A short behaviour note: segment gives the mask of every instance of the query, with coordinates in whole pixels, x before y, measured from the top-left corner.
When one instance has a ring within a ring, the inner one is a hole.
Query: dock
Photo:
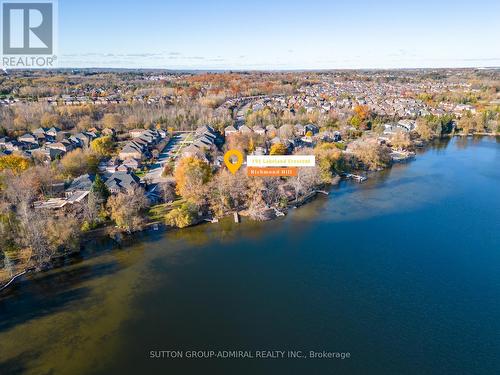
[[[354,180],[360,183],[366,181],[367,179],[367,177],[359,175],[353,174],[346,174],[345,176],[346,178]]]
[[[204,221],[211,223],[217,223],[220,221],[215,217],[211,219],[209,218],[205,218]]]
[[[283,212],[278,210],[277,208],[273,207],[276,216],[279,217],[285,216],[285,212],[284,214]]]
[[[234,215],[234,222],[236,223],[240,223],[240,219],[238,213],[239,212],[234,212],[233,217]]]

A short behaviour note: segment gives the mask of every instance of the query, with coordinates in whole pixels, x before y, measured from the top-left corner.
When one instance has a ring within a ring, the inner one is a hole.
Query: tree
[[[110,195],[110,192],[103,179],[97,174],[91,188],[91,192],[95,193],[97,198],[99,199],[100,203],[105,203]]]
[[[461,129],[463,134],[466,135],[472,132],[485,132],[485,126],[488,121],[488,116],[486,112],[482,114],[480,113],[473,115],[469,112],[464,115],[458,120],[457,127]]]
[[[334,173],[339,174],[345,170],[345,164],[342,152],[337,148],[336,144],[327,143],[323,143],[316,146],[314,153],[316,157],[316,164],[319,170],[319,174],[320,180],[324,183],[332,183],[333,181]]]
[[[370,114],[370,110],[368,106],[364,105],[357,105],[352,109],[359,118],[362,123],[364,121],[368,118]]]
[[[114,129],[118,128],[121,123],[121,116],[116,113],[107,113],[103,115],[102,123],[103,127],[107,128]]]
[[[10,170],[16,174],[19,174],[29,168],[31,161],[27,158],[13,154],[0,157],[0,172],[6,170]]]
[[[40,122],[41,126],[44,127],[49,127],[56,126],[60,123],[60,118],[58,114],[45,112],[41,117]]]
[[[61,160],[60,164],[64,175],[73,177],[77,177],[86,173],[95,173],[97,169],[98,161],[97,157],[93,153],[88,150],[76,149],[66,154]]]
[[[87,115],[88,116],[83,116],[78,122],[76,126],[79,131],[84,131],[90,129],[93,125],[91,117]]]
[[[106,201],[109,195],[109,191],[100,178],[98,174],[87,197],[87,200],[83,207],[83,218],[84,220],[80,230],[87,231],[95,228],[106,219],[107,215],[105,208]],[[96,180],[98,182],[96,185]]]
[[[144,191],[141,187],[137,187],[126,193],[119,193],[116,195],[110,197],[107,204],[110,214],[111,219],[115,221],[116,225],[120,228],[130,233],[131,232],[142,229],[145,221],[144,214],[144,209],[148,207],[149,203],[144,193]]]
[[[405,132],[401,131],[396,131],[392,136],[390,140],[390,142],[391,146],[395,148],[400,150],[404,150],[409,149],[412,145],[409,134]]]
[[[210,208],[216,216],[220,217],[231,211],[241,208],[246,204],[247,198],[247,178],[242,172],[235,175],[231,174],[227,169],[223,169],[212,179],[209,190],[210,192]]]
[[[134,114],[131,115],[126,118],[125,123],[125,127],[128,129],[133,129],[139,126],[142,127],[143,124],[138,116]]]
[[[390,163],[391,159],[390,154],[390,150],[387,146],[379,144],[379,142],[375,139],[362,139],[351,143],[348,148],[350,151],[361,164],[371,170],[375,170],[386,167]]]
[[[416,131],[422,140],[427,141],[428,141],[433,138],[434,134],[435,135],[429,123],[426,119],[422,118],[418,118],[417,121]]]
[[[272,145],[270,149],[270,155],[285,155],[287,150],[284,144],[280,143],[276,143]]]
[[[249,212],[252,217],[258,220],[265,220],[267,217],[262,213],[270,207],[278,207],[282,206],[282,203],[287,200],[286,196],[282,188],[282,182],[280,177],[255,177],[251,178],[248,178],[247,201],[249,202]]]
[[[294,133],[294,127],[290,124],[284,124],[286,125],[282,125],[278,130],[278,134],[281,139],[289,139],[293,137]]]
[[[67,215],[63,217],[53,217],[43,210],[35,210],[25,202],[21,202],[17,207],[19,224],[18,228],[19,248],[29,249],[25,257],[27,267],[34,267],[38,270],[42,269],[49,264],[51,260],[58,250],[62,248],[71,248],[75,247],[78,239],[78,228],[76,219],[71,215]]]
[[[166,214],[165,219],[166,224],[174,227],[183,228],[192,225],[196,222],[197,213],[198,211],[197,206],[188,202],[183,204],[179,207],[170,211],[170,212]]]
[[[248,147],[248,149],[247,147],[249,153],[253,153],[251,152],[255,151],[255,147],[253,138],[250,138],[249,140]]]
[[[428,135],[429,132],[434,136],[440,137],[444,134],[449,134],[453,129],[454,120],[454,116],[446,114],[447,115],[440,116],[430,115],[423,118],[419,118],[417,121],[417,130],[416,128],[418,134]]]
[[[349,119],[349,124],[357,129],[359,129],[362,123],[362,121],[360,117],[357,114],[353,116]]]
[[[309,193],[321,183],[320,169],[316,167],[303,167],[298,169],[297,176],[292,176],[289,180],[290,185],[294,188],[295,196],[295,200],[298,200],[300,196],[305,195]]]
[[[238,150],[243,153],[247,153],[251,152],[255,149],[255,145],[257,142],[257,145],[262,143],[258,136],[254,134],[235,133],[230,135],[227,139],[227,143],[228,149],[234,149]]]
[[[111,136],[105,136],[94,139],[90,144],[91,150],[99,156],[104,157],[110,156],[112,153],[114,148],[114,144]]]
[[[95,192],[91,190],[87,196],[87,200],[83,207],[83,218],[84,220],[80,230],[84,231],[84,232],[95,228],[99,224],[100,218],[100,213],[102,205],[98,196]]]
[[[31,268],[39,270],[45,267],[59,250],[73,248],[78,241],[78,229],[76,219],[71,213],[67,213],[63,216],[53,216],[48,212],[41,209],[33,209],[33,202],[41,192],[44,184],[43,179],[36,177],[44,169],[32,168],[19,175],[14,175],[11,171],[3,172],[9,174],[5,180],[2,195],[3,200],[0,206],[0,247],[3,251],[7,250],[10,254],[12,259],[16,258],[15,267],[17,271],[23,272]]]
[[[174,167],[173,163],[168,162],[164,164],[164,167],[162,173],[162,177],[172,176],[172,175],[174,171]]]
[[[186,157],[181,160],[175,170],[174,176],[177,186],[177,193],[187,200],[189,200],[193,203],[200,205],[205,204],[207,195],[206,189],[206,185],[211,178],[212,174],[210,166],[200,159],[193,157]]]
[[[162,182],[158,184],[159,189],[159,193],[160,193],[164,202],[169,203],[167,202],[172,202],[174,201],[176,196],[175,191],[176,190],[175,183],[171,181],[167,182]]]

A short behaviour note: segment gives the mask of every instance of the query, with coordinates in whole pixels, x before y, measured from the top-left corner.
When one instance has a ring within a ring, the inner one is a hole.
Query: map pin
[[[241,152],[233,149],[226,152],[224,156],[224,162],[227,167],[232,174],[235,174],[236,172],[241,166],[243,162],[243,156]],[[236,157],[236,162],[232,163],[232,157]]]

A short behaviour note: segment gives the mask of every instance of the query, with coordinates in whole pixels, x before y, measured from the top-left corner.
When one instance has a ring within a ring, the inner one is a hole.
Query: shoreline
[[[56,256],[51,259],[50,265],[43,269],[36,271],[32,268],[21,270],[14,275],[4,281],[0,288],[0,293],[12,286],[15,282],[24,277],[38,274],[55,269],[64,267],[66,262],[81,253],[92,241],[107,239],[113,241],[113,247],[121,247],[124,241],[128,239],[133,240],[138,237],[138,234],[150,231],[160,231],[165,232],[173,230],[181,230],[185,228],[177,228],[168,226],[163,221],[155,220],[145,222],[144,228],[136,232],[128,233],[121,231],[113,231],[116,227],[113,223],[82,233],[78,249],[65,252]],[[267,208],[275,213],[265,220],[256,220],[257,221],[266,221],[275,220],[279,217],[287,215],[289,210],[299,208],[315,200],[319,194],[329,195],[329,191],[332,187],[336,186],[343,180],[348,180],[351,178],[338,176],[333,183],[322,186],[328,191],[317,189],[306,194],[297,201],[289,201],[285,209],[281,210],[279,215],[276,214],[277,209]],[[422,152],[427,152],[432,143],[446,138],[451,139],[455,136],[460,137],[499,137],[500,134],[447,134],[440,137],[428,141],[421,147],[416,148]],[[215,225],[219,220],[234,214],[235,212],[251,221],[255,220],[243,213],[245,210],[230,212],[219,218],[215,221],[211,221],[209,217],[200,217],[196,222],[188,227],[206,224],[210,223]],[[387,167],[372,171],[364,171],[364,174],[374,174],[391,168],[395,164],[408,163],[412,161],[417,157],[418,153],[404,160],[392,161]],[[59,266],[55,264],[61,262]],[[362,180],[357,182],[361,184]]]

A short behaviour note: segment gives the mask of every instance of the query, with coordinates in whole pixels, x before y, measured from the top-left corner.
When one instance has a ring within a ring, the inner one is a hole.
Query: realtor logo
[[[41,67],[51,67],[56,58],[55,54],[56,5],[55,1],[44,0],[27,2],[22,2],[14,0],[4,0],[1,5],[2,35],[1,39],[2,45],[2,63],[4,67],[18,68]]]

